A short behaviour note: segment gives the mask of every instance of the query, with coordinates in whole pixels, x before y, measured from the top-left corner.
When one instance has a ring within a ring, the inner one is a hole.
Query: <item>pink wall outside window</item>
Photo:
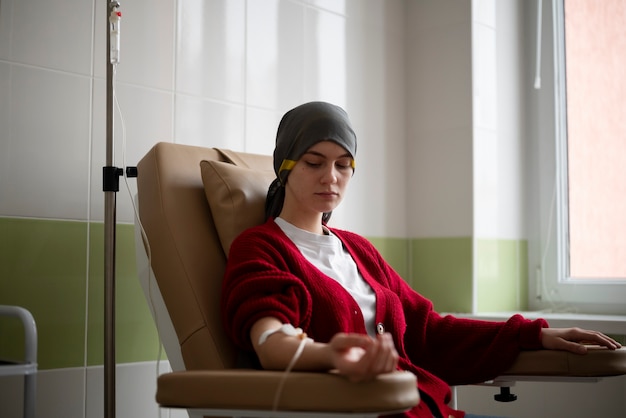
[[[626,278],[626,0],[565,0],[565,32],[567,96],[568,174],[570,254],[570,276],[574,279],[611,279]]]

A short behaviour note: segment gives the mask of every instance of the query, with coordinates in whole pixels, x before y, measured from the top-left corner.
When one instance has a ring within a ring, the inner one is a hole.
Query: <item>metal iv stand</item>
[[[120,21],[121,15],[119,1],[107,1],[107,12],[106,61],[107,65],[106,78],[106,165],[103,169],[103,185],[105,209],[104,214],[104,418],[114,418],[116,413],[115,379],[116,373],[115,346],[115,261],[116,239],[116,194],[119,190],[119,177],[123,175],[123,169],[113,166],[114,154],[113,128],[114,114],[114,92],[113,79],[114,67],[119,62],[120,30]],[[126,177],[136,177],[136,167],[126,167]]]

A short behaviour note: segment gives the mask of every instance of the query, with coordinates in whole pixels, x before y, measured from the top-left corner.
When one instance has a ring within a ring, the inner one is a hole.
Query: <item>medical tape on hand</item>
[[[267,330],[263,332],[259,338],[258,344],[261,345],[272,335],[277,332],[281,332],[287,335],[291,336],[295,336],[299,338],[308,340],[313,341],[312,339],[308,338],[301,328],[296,328],[292,326],[294,325],[288,324],[283,324],[280,328]]]

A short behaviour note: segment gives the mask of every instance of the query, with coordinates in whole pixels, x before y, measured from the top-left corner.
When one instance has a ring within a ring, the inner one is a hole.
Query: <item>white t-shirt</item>
[[[375,320],[376,296],[373,290],[361,276],[353,259],[343,246],[342,242],[326,228],[323,228],[328,235],[322,235],[309,232],[296,227],[278,216],[275,221],[287,236],[294,242],[305,258],[323,273],[337,281],[347,290],[360,306],[364,319],[367,332],[370,336],[375,336]]]

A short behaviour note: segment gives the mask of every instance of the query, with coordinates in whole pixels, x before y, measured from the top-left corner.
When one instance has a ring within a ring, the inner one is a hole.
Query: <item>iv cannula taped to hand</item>
[[[110,28],[110,60],[111,64],[118,64],[120,56],[120,29],[121,13],[117,7],[113,7],[109,16]]]

